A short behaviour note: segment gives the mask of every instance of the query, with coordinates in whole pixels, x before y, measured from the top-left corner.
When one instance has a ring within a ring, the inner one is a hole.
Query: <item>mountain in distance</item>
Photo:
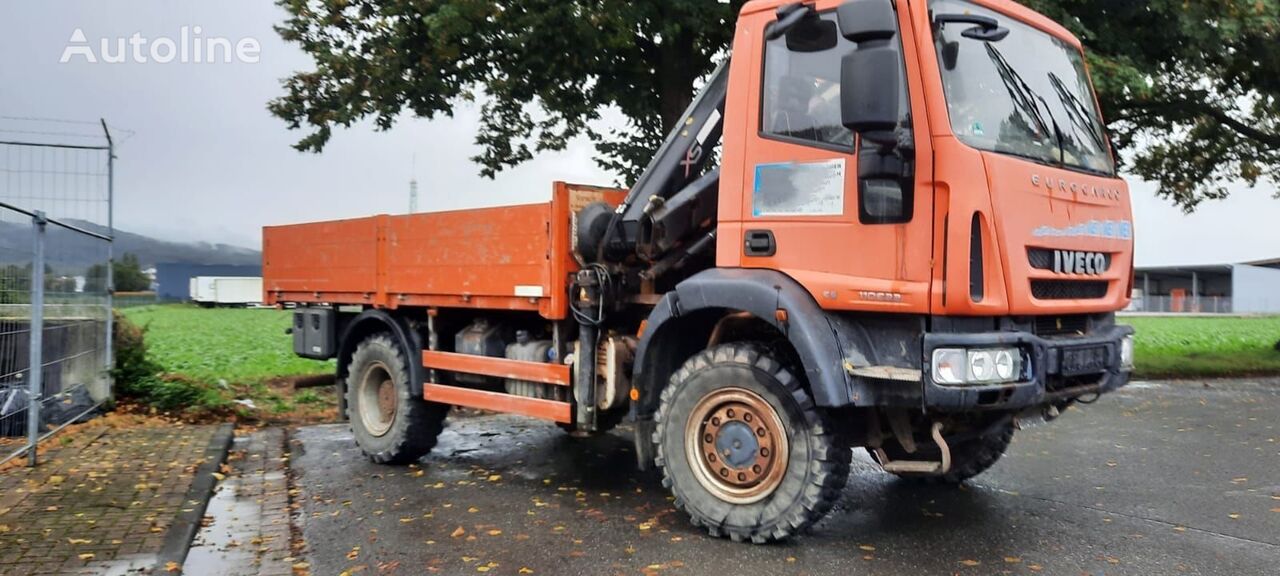
[[[260,265],[262,261],[260,251],[231,245],[200,242],[186,243],[161,240],[116,228],[114,236],[114,255],[117,260],[125,253],[135,254],[144,269],[160,263],[174,262],[207,265]],[[103,261],[105,257],[105,245],[101,240],[53,225],[48,225],[46,236],[46,258],[53,269],[79,268]],[[23,260],[29,263],[33,239],[31,225],[27,223],[0,222],[0,260],[17,263]],[[64,223],[91,232],[107,235],[107,227],[81,220],[67,219]]]

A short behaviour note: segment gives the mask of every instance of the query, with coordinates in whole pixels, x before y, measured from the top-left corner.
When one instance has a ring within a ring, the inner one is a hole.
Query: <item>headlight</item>
[[[1134,369],[1134,337],[1132,335],[1124,337],[1121,343],[1120,350],[1121,361],[1122,369],[1130,371]]]
[[[1023,359],[1021,352],[1016,348],[974,349],[943,348],[934,350],[932,360],[932,374],[934,382],[942,385],[993,384],[1015,382],[1021,380]]]

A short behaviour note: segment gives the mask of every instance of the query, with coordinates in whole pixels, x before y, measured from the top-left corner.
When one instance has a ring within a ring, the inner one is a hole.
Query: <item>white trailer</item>
[[[261,277],[196,277],[191,279],[190,287],[192,301],[204,306],[245,306],[259,304],[263,301],[263,282]]]

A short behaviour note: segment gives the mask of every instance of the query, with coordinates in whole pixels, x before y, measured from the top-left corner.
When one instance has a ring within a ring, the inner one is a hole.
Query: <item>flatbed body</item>
[[[380,215],[354,219],[265,227],[263,238],[264,301],[269,305],[288,303],[374,306],[379,308],[432,307],[535,311],[548,320],[563,320],[568,315],[567,282],[579,267],[570,250],[571,214],[593,201],[620,202],[626,191],[556,182],[549,202],[407,215]]]

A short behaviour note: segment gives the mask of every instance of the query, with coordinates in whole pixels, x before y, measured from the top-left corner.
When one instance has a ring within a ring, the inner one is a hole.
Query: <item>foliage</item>
[[[387,129],[405,111],[427,119],[452,114],[456,103],[481,99],[484,116],[475,138],[483,151],[475,159],[486,176],[528,160],[537,152],[563,150],[570,139],[582,135],[596,143],[601,167],[634,177],[660,143],[665,128],[674,124],[691,101],[696,81],[707,74],[729,45],[737,13],[745,0],[441,0],[276,0],[290,15],[277,29],[284,39],[298,43],[316,62],[316,70],[298,73],[283,82],[287,93],[269,104],[270,111],[295,129],[305,126],[312,131],[295,145],[300,150],[321,151],[335,126],[348,126],[364,118],[373,118],[380,129]],[[627,120],[626,128],[605,133],[595,126],[607,107],[615,107]]]
[[[484,101],[484,115],[475,140],[483,149],[475,159],[486,177],[532,158],[535,153],[563,149],[570,138],[585,135],[596,144],[599,165],[631,179],[637,175],[692,97],[694,86],[728,49],[741,1],[687,0],[276,0],[290,15],[276,30],[315,59],[316,70],[297,73],[284,81],[285,94],[268,105],[291,128],[311,130],[295,147],[320,152],[334,128],[372,117],[380,129],[389,129],[403,111],[428,119],[451,114],[459,101]],[[1205,200],[1226,197],[1226,182],[1240,179],[1249,184],[1280,180],[1280,75],[1279,0],[1159,0],[1152,2],[1115,2],[1104,0],[1028,0],[1028,4],[1067,26],[1083,39],[1104,110],[1117,145],[1131,157],[1130,172],[1160,184],[1159,193],[1189,211]],[[596,122],[607,107],[617,108],[628,122],[623,130],[600,133]]]
[[[301,359],[293,356],[290,338],[284,331],[290,324],[290,312],[271,309],[206,309],[184,305],[162,305],[127,309],[119,314],[134,333],[122,336],[126,343],[117,354],[117,378],[122,392],[156,408],[217,415],[234,411],[239,418],[255,421],[264,420],[298,422],[332,421],[337,402],[331,385],[295,393],[294,384],[300,374],[333,374],[333,363]]]
[[[139,292],[149,290],[151,281],[143,272],[137,256],[131,253],[126,253],[119,261],[115,261],[113,265],[113,279],[115,290],[122,292]]]
[[[1137,332],[1135,340],[1135,353],[1138,375],[1142,377],[1164,377],[1187,378],[1207,376],[1225,376],[1280,373],[1280,350],[1276,350],[1275,345],[1280,336],[1280,317],[1225,317],[1221,318],[1191,317],[1125,317],[1120,322],[1132,325]]]
[[[102,263],[98,263],[90,266],[86,273],[86,279],[85,292],[90,293],[104,293],[106,289],[107,278],[106,265]]]
[[[114,345],[115,365],[112,373],[118,395],[167,411],[195,408],[200,409],[216,409],[226,406],[229,400],[216,390],[194,381],[165,374],[163,367],[150,358],[145,337],[146,330],[129,321],[124,315],[116,314],[114,334]]]

